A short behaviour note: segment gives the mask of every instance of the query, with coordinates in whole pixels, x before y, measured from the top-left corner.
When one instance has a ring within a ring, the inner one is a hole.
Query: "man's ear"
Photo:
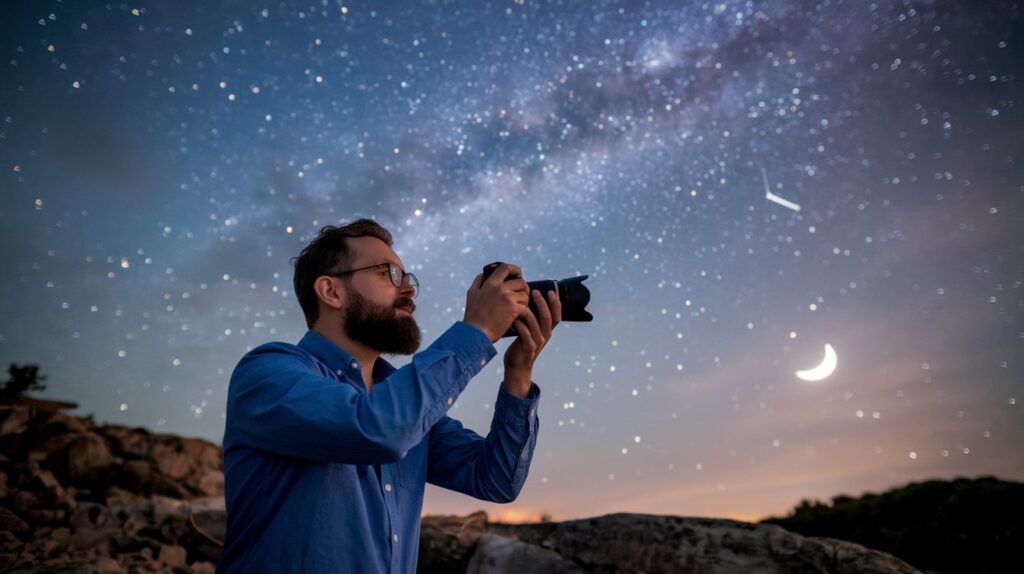
[[[345,282],[340,280],[334,280],[330,277],[326,276],[320,276],[314,283],[314,289],[321,302],[331,308],[337,310],[341,309],[347,299],[347,294]]]

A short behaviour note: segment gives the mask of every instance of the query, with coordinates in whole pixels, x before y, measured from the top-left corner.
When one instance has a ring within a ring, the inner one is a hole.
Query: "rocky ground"
[[[26,573],[213,572],[224,534],[225,517],[220,449],[209,442],[114,425],[96,425],[91,418],[71,416],[60,411],[75,405],[28,399],[0,405],[0,571]],[[777,526],[724,520],[624,514],[558,523],[511,525],[489,523],[484,512],[462,517],[423,517],[419,571],[431,573],[615,572],[734,573],[912,573],[917,571],[892,556],[843,541],[802,537]]]
[[[92,420],[61,413],[57,402],[27,400],[0,406],[0,572],[212,572],[220,549],[191,524],[206,525],[211,537],[223,537],[224,511],[220,448],[208,442],[111,425],[96,425]]]

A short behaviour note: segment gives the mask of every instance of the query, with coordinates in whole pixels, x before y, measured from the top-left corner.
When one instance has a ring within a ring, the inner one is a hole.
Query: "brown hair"
[[[319,316],[319,298],[314,288],[315,281],[322,275],[342,271],[341,267],[349,265],[354,258],[353,250],[347,245],[346,238],[369,236],[378,238],[391,247],[393,243],[390,232],[371,219],[361,219],[339,227],[329,225],[322,228],[316,238],[301,251],[300,255],[291,259],[295,269],[293,280],[294,290],[306,319],[307,327],[311,329]]]

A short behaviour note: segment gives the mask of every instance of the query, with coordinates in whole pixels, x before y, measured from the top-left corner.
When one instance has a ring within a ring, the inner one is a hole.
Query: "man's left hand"
[[[512,323],[519,336],[508,348],[504,356],[505,378],[504,383],[507,391],[520,398],[526,398],[532,385],[532,368],[538,356],[550,339],[553,330],[561,320],[561,303],[554,289],[547,292],[547,302],[539,291],[534,289],[531,295],[538,310],[539,318],[529,311]]]

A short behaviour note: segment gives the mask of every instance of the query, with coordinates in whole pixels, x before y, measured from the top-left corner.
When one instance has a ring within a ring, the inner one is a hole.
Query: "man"
[[[420,346],[420,332],[414,317],[418,282],[394,252],[390,233],[373,221],[363,219],[341,227],[328,226],[302,251],[295,264],[294,286],[309,329],[297,345],[278,342],[265,344],[247,353],[236,366],[229,385],[224,451],[227,534],[217,572],[372,572],[411,573],[416,570],[420,516],[426,482],[496,503],[514,501],[524,484],[537,438],[539,389],[532,381],[532,366],[561,318],[561,305],[553,292],[546,302],[538,291],[530,292],[518,266],[503,263],[485,282],[479,273],[468,290],[464,317],[397,371],[380,354],[413,354]],[[505,376],[496,401],[490,431],[485,439],[445,414],[471,379],[496,353],[493,344],[513,325],[518,336],[504,355]],[[527,305],[532,296],[539,310],[536,318]],[[505,281],[512,272],[521,278]]]

